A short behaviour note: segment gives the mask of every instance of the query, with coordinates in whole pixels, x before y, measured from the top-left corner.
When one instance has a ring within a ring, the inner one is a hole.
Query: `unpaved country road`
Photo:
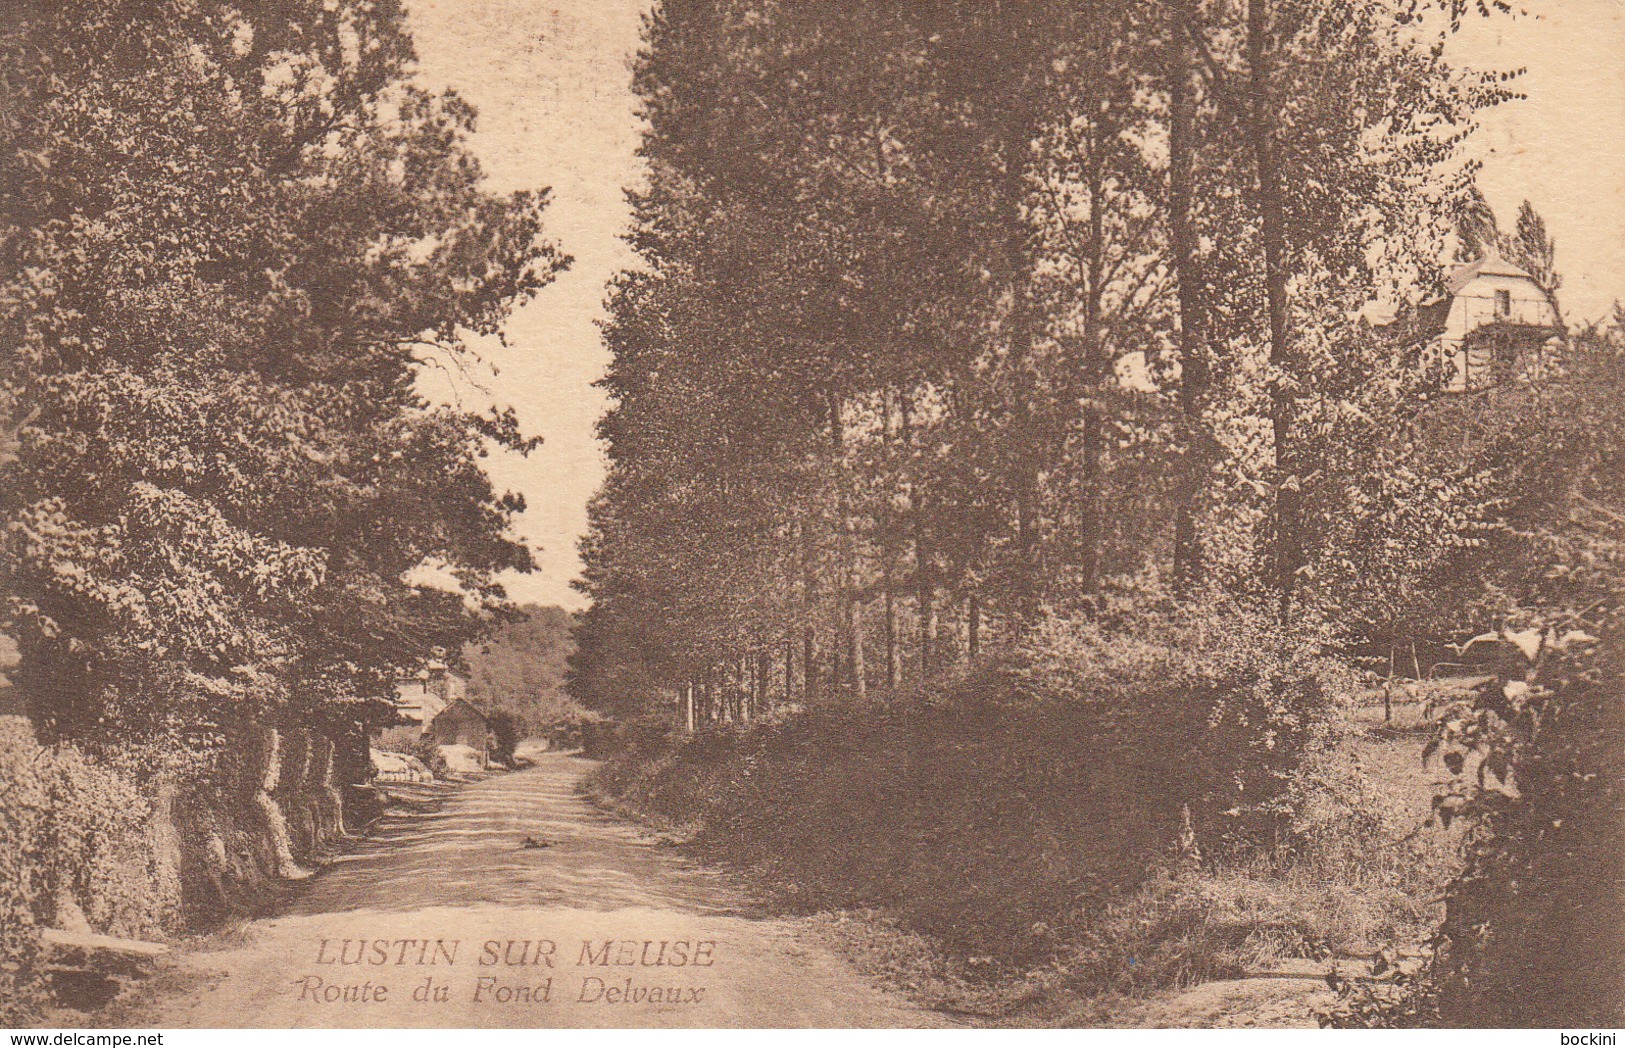
[[[949,1025],[945,1018],[878,990],[835,955],[798,935],[795,923],[756,916],[722,875],[686,861],[576,796],[576,786],[593,765],[575,757],[548,754],[530,769],[477,782],[450,796],[440,812],[388,818],[376,835],[314,877],[281,916],[249,922],[241,931],[175,957],[117,1008],[120,1024],[173,1028],[266,1027],[910,1027]],[[662,941],[668,963],[684,955],[688,964],[640,964],[659,959]],[[546,848],[522,848],[526,835],[550,842]],[[325,963],[342,957],[367,964]]]
[[[1317,1029],[1316,1008],[1330,1008],[1337,995],[1328,989],[1323,975],[1309,976],[1276,975],[1212,981],[1178,991],[1167,991],[1128,1004],[1105,1025],[1138,1028],[1198,1028]]]

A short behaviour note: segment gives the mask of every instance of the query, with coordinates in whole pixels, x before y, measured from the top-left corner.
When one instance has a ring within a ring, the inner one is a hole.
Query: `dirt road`
[[[910,1027],[947,1025],[944,1018],[877,990],[837,957],[798,934],[795,923],[764,918],[719,874],[686,861],[629,825],[594,809],[574,792],[591,764],[570,756],[546,755],[531,769],[474,783],[448,798],[440,811],[386,819],[376,835],[317,875],[282,916],[250,922],[239,932],[178,955],[117,1009],[119,1024],[165,1027]]]

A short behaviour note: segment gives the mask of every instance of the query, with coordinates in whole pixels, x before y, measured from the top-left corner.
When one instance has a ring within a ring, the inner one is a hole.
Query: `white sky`
[[[576,543],[586,526],[586,503],[602,481],[604,462],[592,428],[607,404],[593,384],[608,362],[597,329],[607,279],[633,260],[618,236],[629,219],[622,188],[637,181],[637,130],[628,76],[647,0],[409,0],[423,83],[434,90],[451,85],[480,111],[474,146],[497,190],[552,187],[555,198],[547,219],[550,235],[576,262],[568,272],[510,320],[507,348],[491,343],[481,350],[499,371],[487,383],[496,402],[513,404],[525,430],[546,440],[528,459],[494,458],[489,466],[499,487],[522,492],[529,503],[518,530],[537,550],[538,572],[509,579],[509,592],[519,600],[582,606],[569,584],[579,571]],[[1625,298],[1625,0],[1524,0],[1531,17],[1471,24],[1452,48],[1457,63],[1490,68],[1528,68],[1520,88],[1528,97],[1487,114],[1472,146],[1485,162],[1479,184],[1507,224],[1525,197],[1541,212],[1558,244],[1558,266],[1566,281],[1560,298],[1571,319],[1599,317],[1616,297]]]

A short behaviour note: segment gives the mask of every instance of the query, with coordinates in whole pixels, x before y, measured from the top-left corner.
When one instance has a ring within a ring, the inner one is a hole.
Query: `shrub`
[[[609,757],[620,754],[630,759],[639,754],[660,753],[668,747],[675,727],[669,720],[657,717],[635,718],[623,721],[592,716],[578,722],[580,744],[584,756],[596,759]]]
[[[1522,656],[1509,653],[1509,665],[1470,700],[1455,704],[1440,713],[1437,743],[1455,780],[1434,801],[1440,823],[1468,822],[1466,865],[1446,891],[1446,916],[1434,939],[1432,961],[1420,973],[1402,972],[1377,987],[1348,987],[1325,1021],[1340,1026],[1386,1027],[1422,1024],[1482,1027],[1618,1026],[1625,1023],[1625,958],[1618,945],[1625,891],[1625,711],[1619,699],[1625,686],[1625,648],[1617,622],[1606,645],[1563,644],[1555,630],[1546,633],[1533,665],[1521,666]]]
[[[1057,949],[1056,914],[1078,910],[1082,902],[1135,882],[1177,831],[1177,822],[1141,808],[1120,767],[1095,759],[1082,725],[1049,711],[986,703],[971,710],[950,705],[901,711],[815,708],[776,724],[709,728],[662,752],[639,747],[605,768],[599,787],[668,823],[699,827],[692,843],[708,856],[753,870],[777,906],[794,912],[891,907],[908,929],[937,937],[961,954],[989,955],[1009,964],[1042,963]]]
[[[156,813],[148,791],[127,774],[95,761],[70,745],[41,746],[21,719],[0,718],[0,895],[0,1025],[25,1022],[42,998],[37,931],[42,926],[74,926],[125,937],[156,937],[177,925],[180,912],[178,871],[167,868],[155,846]]]
[[[451,772],[437,740],[432,734],[423,733],[417,741],[412,753],[437,778],[445,779]]]
[[[1170,813],[1188,807],[1202,846],[1279,848],[1289,838],[1300,794],[1293,789],[1294,776],[1310,760],[1329,751],[1341,719],[1342,697],[1353,692],[1352,676],[1344,665],[1324,656],[1317,636],[1272,625],[1266,616],[1216,598],[1206,607],[1131,609],[1108,617],[1053,614],[1017,650],[1014,673],[1020,691],[1034,701],[1075,710],[1112,759],[1145,769],[1141,778],[1152,790],[1142,801]]]
[[[523,720],[515,714],[505,710],[498,710],[489,715],[488,722],[493,734],[493,746],[492,755],[495,760],[505,765],[512,766],[515,758],[515,749],[519,742],[524,728]]]

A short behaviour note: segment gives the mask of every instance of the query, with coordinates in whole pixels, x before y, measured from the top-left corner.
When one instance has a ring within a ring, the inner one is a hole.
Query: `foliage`
[[[70,927],[84,920],[95,931],[130,938],[157,938],[176,927],[179,919],[178,870],[164,869],[152,839],[154,814],[149,784],[139,785],[131,775],[95,761],[70,745],[41,746],[19,718],[0,718],[0,889],[0,1023],[25,1025],[44,998],[37,929],[47,926]]]
[[[1514,1026],[1617,1026],[1625,1012],[1617,990],[1624,974],[1616,945],[1597,933],[1619,919],[1625,838],[1617,816],[1625,793],[1625,724],[1619,711],[1622,666],[1616,621],[1610,650],[1592,653],[1568,644],[1543,654],[1529,681],[1504,678],[1486,685],[1472,709],[1445,712],[1445,762],[1457,769],[1465,752],[1488,774],[1489,783],[1458,783],[1438,801],[1438,816],[1470,819],[1468,866],[1451,886],[1432,973],[1440,1016],[1450,1024]],[[1515,780],[1516,797],[1504,789]]]
[[[577,722],[584,710],[562,690],[573,646],[571,615],[562,608],[529,606],[518,609],[523,618],[502,626],[481,644],[468,646],[463,653],[469,669],[468,698],[485,713],[511,716],[520,735],[546,734]]]
[[[1471,821],[1469,863],[1451,890],[1430,987],[1444,1022],[1477,1025],[1616,1025],[1621,1021],[1619,952],[1597,935],[1619,912],[1625,846],[1618,815],[1625,793],[1625,729],[1620,707],[1625,629],[1619,606],[1625,591],[1625,436],[1615,406],[1625,386],[1625,367],[1611,347],[1600,346],[1574,362],[1569,381],[1553,394],[1531,393],[1523,416],[1539,439],[1525,448],[1527,476],[1542,475],[1547,483],[1526,486],[1514,518],[1522,527],[1507,540],[1523,555],[1517,571],[1495,581],[1519,597],[1522,612],[1506,621],[1503,670],[1466,705],[1442,711],[1439,741],[1448,770],[1461,775],[1437,802],[1439,818]]]
[[[691,736],[639,737],[601,770],[594,788],[611,802],[683,831],[699,855],[744,869],[776,907],[793,912],[871,910],[904,933],[928,937],[967,977],[1004,979],[1041,966],[1056,983],[1086,994],[1156,989],[1281,958],[1374,950],[1394,937],[1417,942],[1426,937],[1433,912],[1424,902],[1451,875],[1436,856],[1390,845],[1406,831],[1389,782],[1371,778],[1368,795],[1350,795],[1360,776],[1315,761],[1311,770],[1338,783],[1330,792],[1304,775],[1289,847],[1199,863],[1180,850],[1180,809],[1194,762],[1174,772],[1113,747],[1076,703],[1033,704],[1006,675],[982,667],[915,698],[904,708],[812,708],[745,726],[708,728]]]
[[[1169,610],[1131,598],[1103,615],[1052,614],[1023,641],[1017,656],[1016,677],[1020,691],[1037,700],[1078,710],[1089,733],[1113,760],[1146,765],[1162,785],[1150,794],[1174,817],[1187,805],[1203,845],[1284,846],[1294,819],[1294,782],[1333,745],[1341,706],[1352,689],[1347,669],[1322,655],[1319,637],[1277,627],[1268,608],[1250,609],[1214,595],[1205,601]]]
[[[424,733],[418,739],[413,749],[413,754],[436,778],[445,779],[451,774],[451,770],[441,750],[441,744],[432,734]]]
[[[1104,891],[1137,881],[1147,863],[1177,833],[1178,817],[1140,804],[1130,781],[1139,773],[1091,753],[1088,734],[1073,719],[1040,716],[1007,704],[989,704],[973,711],[938,708],[895,713],[812,709],[777,724],[756,724],[746,733],[717,727],[656,756],[618,760],[606,773],[600,787],[653,815],[700,829],[693,843],[704,853],[759,873],[774,904],[796,912],[881,906],[899,914],[908,927],[939,939],[963,955],[989,955],[1008,965],[1043,962],[1056,948],[1057,916]],[[964,685],[974,691],[1001,686],[984,678]],[[1083,842],[1113,840],[1112,848],[1094,848]]]
[[[648,174],[630,239],[644,263],[612,285],[606,338],[615,357],[603,384],[615,402],[601,426],[612,468],[592,510],[572,694],[621,716],[695,706],[700,720],[752,717],[780,704],[917,685],[992,643],[1018,641],[1046,603],[1088,606],[1114,576],[1168,575],[1190,599],[1206,580],[1234,597],[1277,600],[1277,617],[1347,618],[1355,634],[1393,629],[1397,601],[1456,544],[1474,539],[1476,474],[1423,471],[1400,440],[1436,377],[1408,331],[1373,332],[1358,316],[1372,298],[1405,307],[1438,289],[1451,212],[1470,195],[1472,168],[1458,152],[1478,110],[1509,96],[1502,79],[1452,70],[1414,2],[1261,0],[1244,5],[903,4],[770,6],[685,2],[664,3],[650,19],[634,83],[644,104]]]
[[[505,765],[512,766],[514,759],[514,751],[522,736],[521,723],[515,714],[500,710],[488,716],[488,722],[493,733],[492,756],[495,760]]]
[[[62,737],[169,736],[207,747],[226,725],[284,717],[308,724],[350,725],[435,649],[458,651],[503,604],[495,573],[530,566],[528,552],[505,533],[518,501],[493,491],[478,463],[491,443],[526,448],[510,413],[434,406],[413,390],[422,368],[467,366],[464,332],[496,333],[510,308],[546,283],[564,260],[537,238],[544,196],[491,196],[465,144],[474,113],[455,95],[430,96],[407,82],[413,52],[399,3],[299,2],[267,6],[137,0],[116,4],[13,4],[0,39],[6,207],[0,240],[0,329],[12,350],[0,368],[0,390],[15,419],[14,447],[2,465],[0,572],[7,597],[0,623],[23,649],[17,678],[43,728]],[[427,563],[443,566],[460,593],[414,585],[407,576]]]

